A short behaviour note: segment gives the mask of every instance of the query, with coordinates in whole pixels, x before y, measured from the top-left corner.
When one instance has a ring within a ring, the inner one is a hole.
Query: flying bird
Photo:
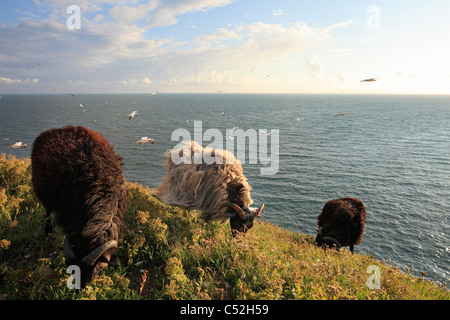
[[[263,80],[269,77],[271,76],[269,75],[271,75],[275,72],[270,72],[272,73],[267,74],[264,78]]]
[[[155,142],[153,138],[149,138],[146,136],[147,137],[143,137],[138,141],[135,142],[140,144],[143,143],[149,143],[154,144]]]
[[[133,111],[129,114],[128,115],[130,121],[132,118],[139,116],[138,115],[137,111]]]
[[[0,72],[8,71],[13,69],[15,69],[11,67],[7,67],[2,70],[0,70]]]
[[[368,79],[364,79],[359,82],[372,82],[377,81],[378,78],[370,78]]]
[[[19,141],[14,144],[9,147],[11,148],[27,148],[28,146],[21,141]]]

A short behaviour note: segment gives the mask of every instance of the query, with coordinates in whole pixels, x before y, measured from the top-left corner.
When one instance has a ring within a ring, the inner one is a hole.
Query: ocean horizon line
[[[348,96],[441,96],[450,97],[450,94],[440,93],[301,93],[259,92],[190,92],[158,92],[153,95],[161,95],[165,94],[178,95],[292,95],[303,95],[307,96],[334,95],[339,96],[343,95]],[[137,93],[129,92],[92,92],[88,93],[82,92],[48,93],[50,92],[35,93],[31,92],[19,93],[14,93],[0,92],[0,96],[13,95],[47,95],[51,96],[64,95],[147,95],[152,96],[151,91],[147,92],[135,92]]]

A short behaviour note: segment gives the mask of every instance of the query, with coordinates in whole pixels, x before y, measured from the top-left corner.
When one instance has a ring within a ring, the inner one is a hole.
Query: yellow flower
[[[0,239],[0,249],[6,249],[4,250],[8,249],[11,243],[10,241],[6,239],[2,239],[1,241]]]
[[[138,223],[143,224],[147,223],[149,218],[149,212],[147,211],[142,211],[138,210],[136,215],[136,219]]]

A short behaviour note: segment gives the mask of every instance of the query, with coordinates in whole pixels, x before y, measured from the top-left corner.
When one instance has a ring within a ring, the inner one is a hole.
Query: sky
[[[1,0],[0,5],[0,94],[15,93],[277,93],[406,94],[450,94],[450,5],[447,0],[398,0],[394,1],[332,0],[120,0]],[[360,82],[375,77],[373,82]]]

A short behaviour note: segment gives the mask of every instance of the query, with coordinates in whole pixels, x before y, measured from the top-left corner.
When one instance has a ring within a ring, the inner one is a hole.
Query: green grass
[[[128,183],[130,198],[125,218],[127,226],[112,264],[93,280],[90,286],[83,290],[71,290],[67,288],[67,275],[62,247],[64,235],[59,227],[54,233],[47,236],[44,231],[45,210],[32,192],[30,159],[18,159],[2,154],[0,158],[0,299],[249,299],[450,299],[449,290],[421,278],[414,277],[368,255],[352,254],[347,250],[324,250],[314,246],[312,237],[283,229],[275,225],[259,220],[245,237],[232,238],[228,224],[213,223],[208,225],[198,218],[198,213],[165,205],[151,195],[152,189],[135,183]],[[370,274],[365,271],[371,265],[379,266],[381,274],[381,289],[368,289],[367,280]]]

